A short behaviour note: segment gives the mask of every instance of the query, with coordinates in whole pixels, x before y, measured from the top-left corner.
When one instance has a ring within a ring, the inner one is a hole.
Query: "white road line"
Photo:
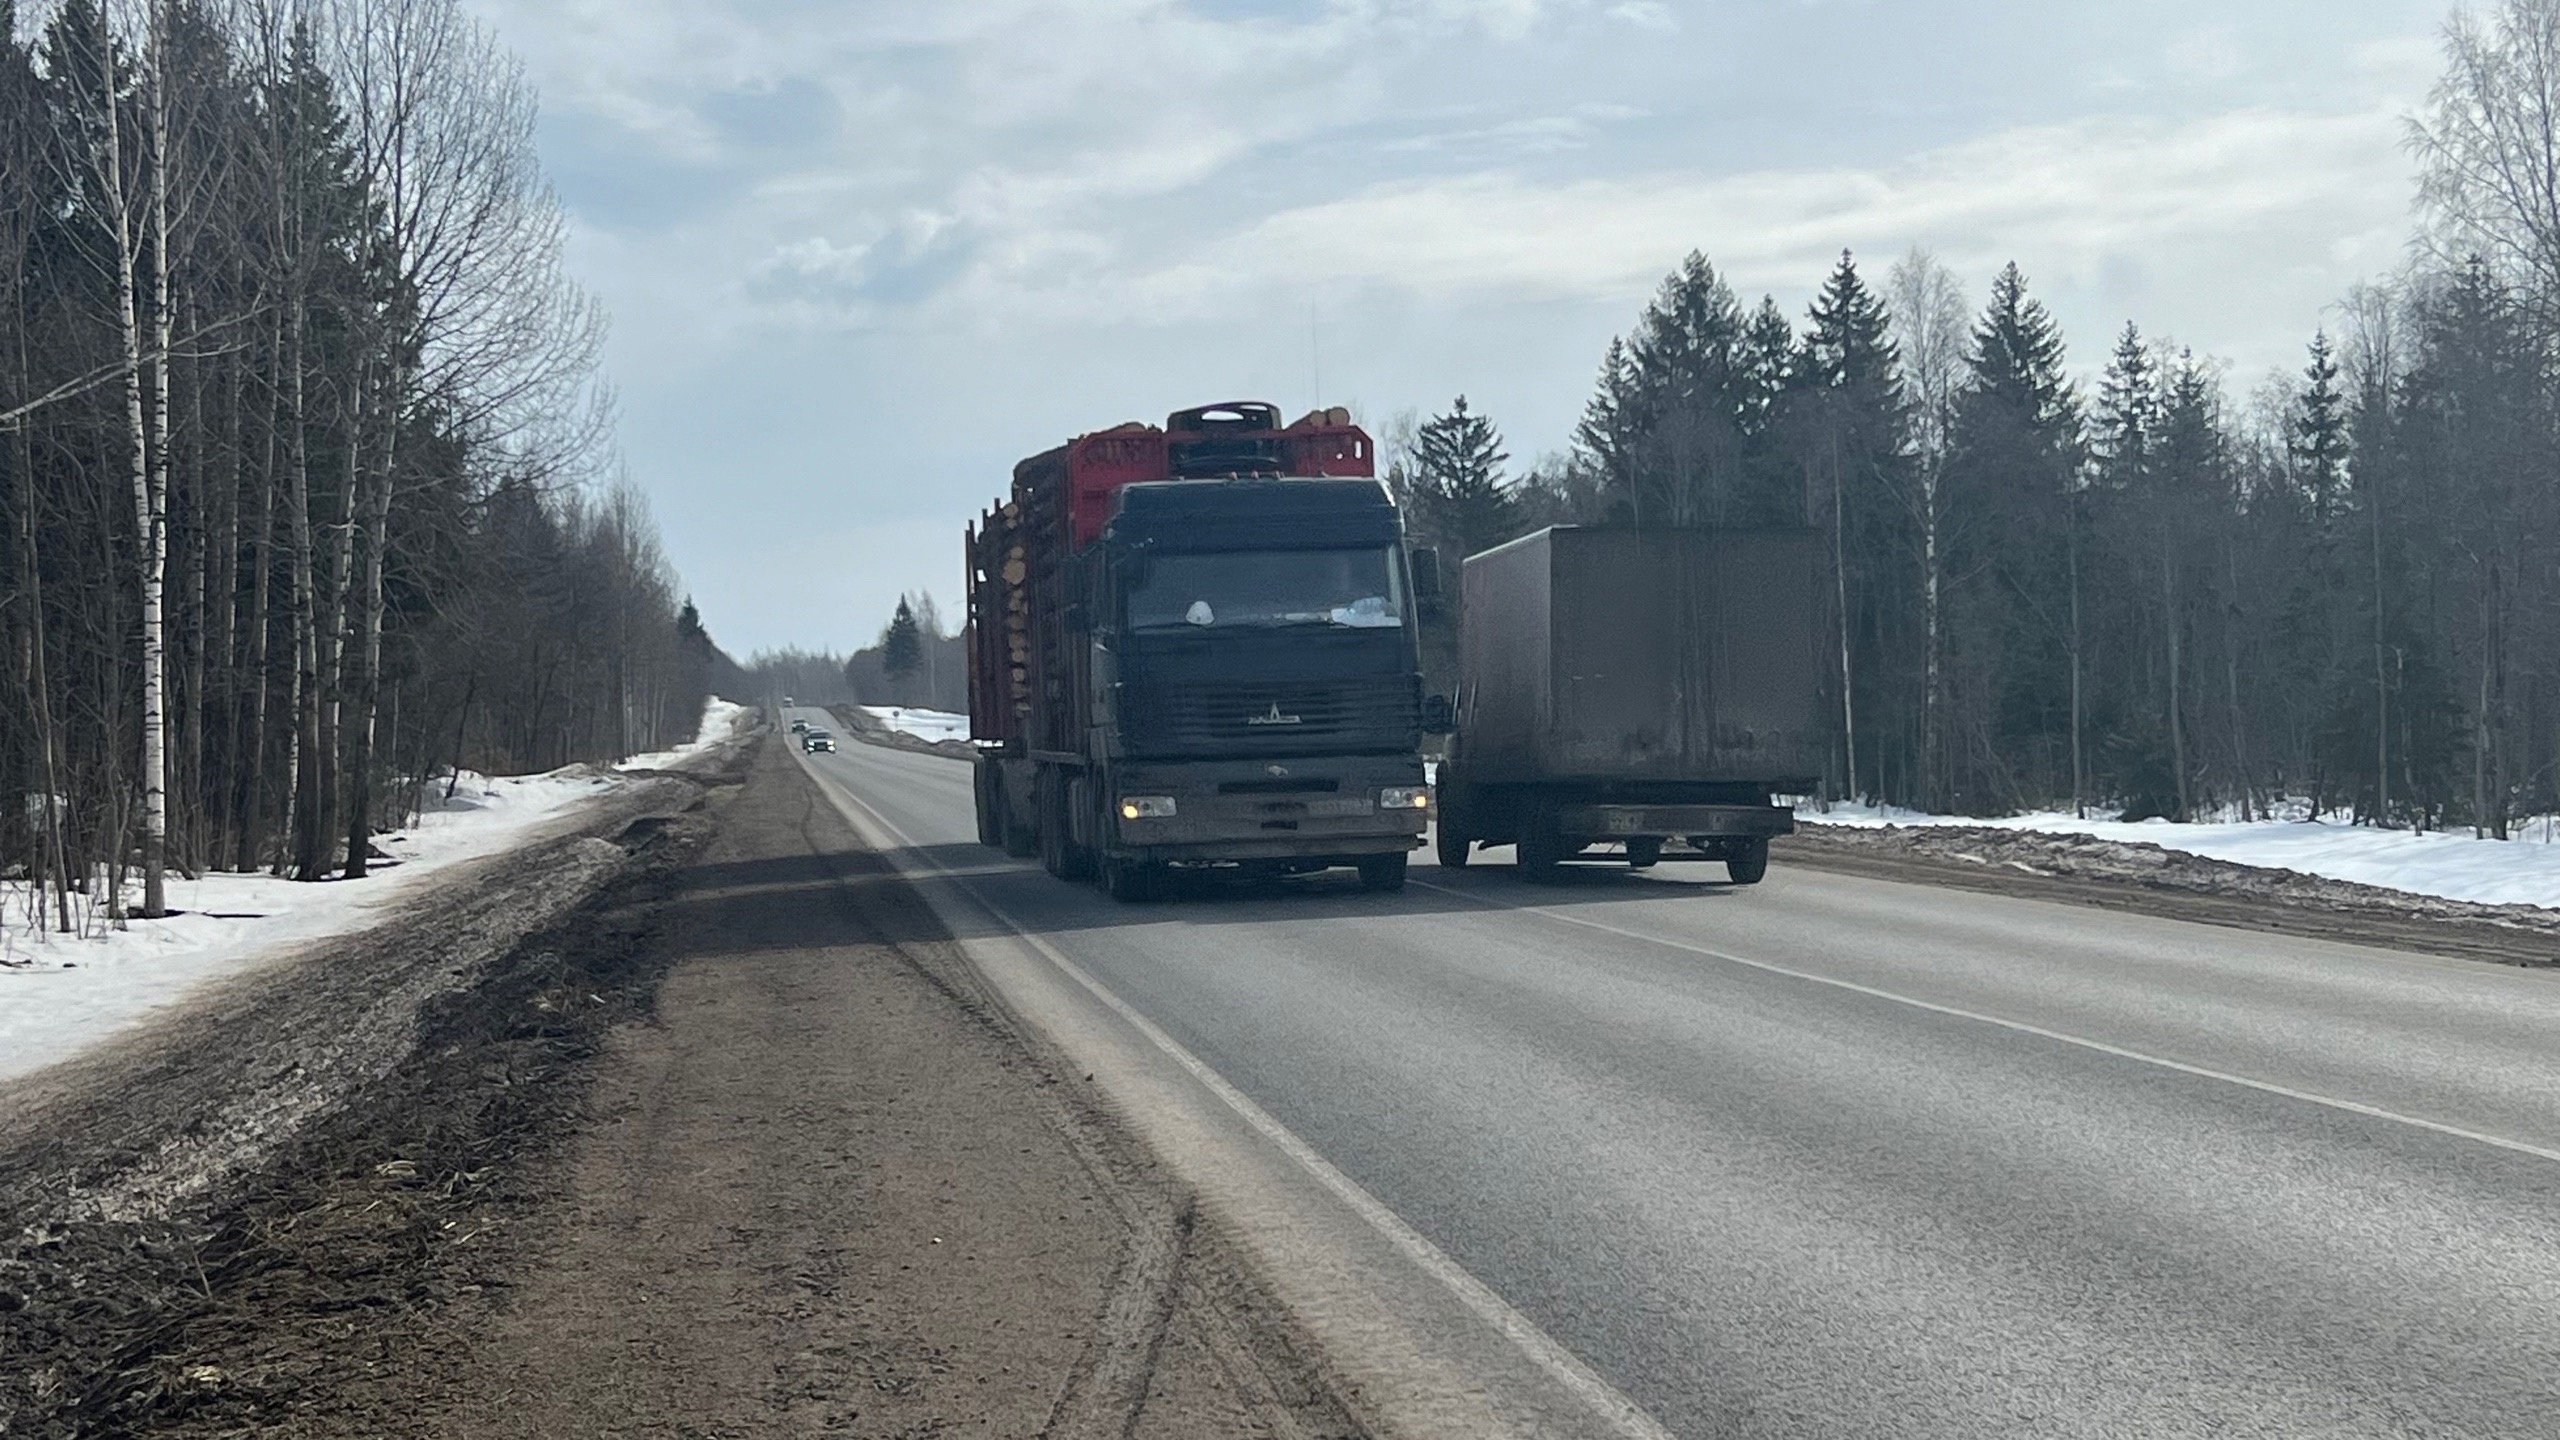
[[[966,877],[930,854],[849,787],[810,767],[824,789],[857,807],[876,829],[874,840],[889,839],[1030,946],[1136,1030],[1354,1212],[1415,1265],[1452,1293],[1472,1314],[1498,1331],[1540,1368],[1630,1440],[1672,1440],[1671,1433],[1633,1401],[1464,1268],[1286,1126],[1061,951],[979,893]],[[847,811],[847,818],[866,829],[862,819]]]
[[[1546,919],[1952,1017],[1980,1023],[2199,1078],[2203,1078],[2560,1163],[2560,1150],[2393,1111],[2361,1102],[2317,1093],[2156,1055],[2065,1032],[1661,936],[1641,933],[1541,906],[1511,904],[1419,879],[1410,884],[1504,912],[1532,914]]]

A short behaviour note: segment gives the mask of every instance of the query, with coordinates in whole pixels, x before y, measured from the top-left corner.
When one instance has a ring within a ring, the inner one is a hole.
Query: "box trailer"
[[[1815,789],[1830,739],[1823,697],[1821,540],[1813,530],[1634,529],[1556,526],[1466,559],[1461,576],[1461,659],[1455,735],[1438,777],[1438,854],[1443,865],[1464,866],[1475,848],[1512,843],[1524,875],[1548,879],[1562,862],[1593,854],[1642,868],[1664,859],[1722,860],[1736,883],[1755,883],[1766,870],[1769,838],[1793,831],[1793,797]]]

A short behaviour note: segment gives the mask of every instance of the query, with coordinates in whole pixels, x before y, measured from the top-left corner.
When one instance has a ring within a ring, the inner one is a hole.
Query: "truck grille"
[[[1133,752],[1143,754],[1301,754],[1327,750],[1407,749],[1416,744],[1419,702],[1418,677],[1392,676],[1347,681],[1221,685],[1182,685],[1129,691],[1123,698],[1123,727]]]

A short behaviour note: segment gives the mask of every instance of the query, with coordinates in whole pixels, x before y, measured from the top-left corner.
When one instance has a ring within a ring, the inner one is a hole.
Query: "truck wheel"
[[[1456,869],[1464,868],[1468,863],[1474,839],[1463,831],[1454,829],[1444,817],[1436,831],[1435,841],[1438,864],[1445,868]]]
[[[1037,831],[1032,827],[1019,823],[1009,802],[999,793],[999,822],[1003,839],[1002,848],[1009,857],[1020,859],[1033,858],[1040,853]]]
[[[1074,842],[1067,800],[1067,784],[1064,776],[1054,771],[1043,771],[1038,782],[1039,814],[1038,847],[1044,868],[1059,878],[1074,882],[1092,876],[1093,854]]]
[[[1636,837],[1626,841],[1626,857],[1630,870],[1642,870],[1652,868],[1660,861],[1663,842],[1659,837]]]
[[[1001,847],[1005,840],[1002,824],[1001,798],[987,762],[973,763],[973,794],[978,844],[990,847]]]
[[[1563,860],[1568,857],[1568,849],[1563,839],[1546,821],[1533,819],[1524,829],[1515,844],[1515,863],[1521,877],[1534,883],[1551,883],[1558,878]]]
[[[1163,866],[1106,857],[1099,861],[1100,882],[1105,893],[1120,903],[1142,903],[1159,898],[1164,890],[1167,877]]]
[[[1388,855],[1362,857],[1356,863],[1363,890],[1375,893],[1393,893],[1403,891],[1406,883],[1409,857],[1404,852]]]
[[[1768,842],[1764,839],[1734,842],[1725,862],[1730,880],[1736,885],[1749,885],[1759,883],[1765,875],[1768,862]]]

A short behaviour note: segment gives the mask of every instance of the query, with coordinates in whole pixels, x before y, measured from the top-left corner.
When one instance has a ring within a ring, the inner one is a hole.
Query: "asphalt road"
[[[1671,1433],[1686,1436],[2560,1436],[2560,976],[1780,868],[1751,890],[1720,885],[1721,867],[1597,872],[1552,890],[1521,886],[1503,864],[1446,872],[1418,858],[1411,891],[1388,898],[1317,880],[1128,908],[975,846],[964,764],[854,743],[811,762],[1005,914],[1108,987]]]

